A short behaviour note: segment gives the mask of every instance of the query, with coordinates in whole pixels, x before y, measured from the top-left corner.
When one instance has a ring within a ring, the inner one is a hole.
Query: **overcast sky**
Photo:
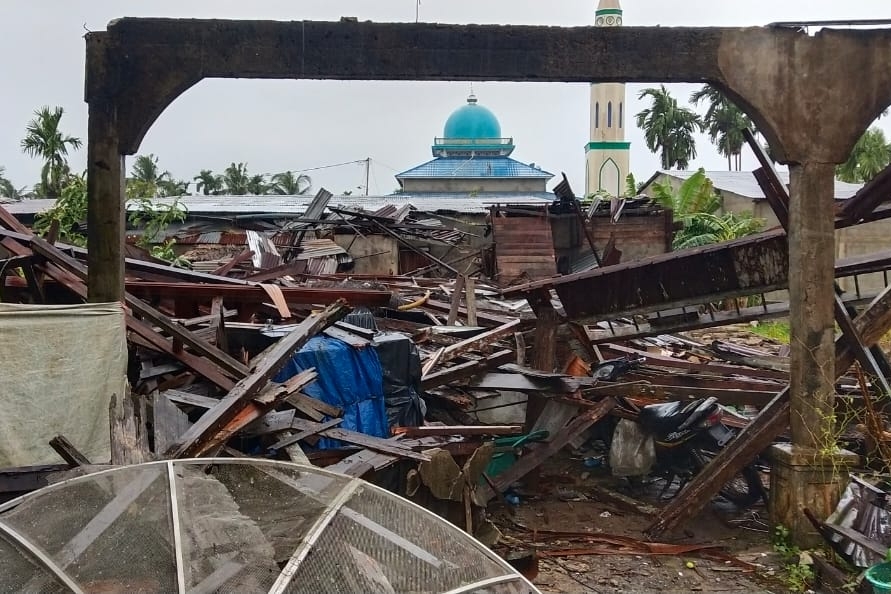
[[[312,81],[204,80],[173,102],[149,131],[139,151],[158,155],[161,167],[180,179],[191,179],[202,167],[220,172],[231,162],[246,162],[252,174],[299,170],[371,158],[370,193],[391,193],[398,185],[393,175],[431,159],[430,145],[451,112],[464,103],[471,86],[467,83]],[[0,112],[0,165],[16,186],[30,186],[39,179],[40,163],[23,155],[19,146],[27,122],[41,105],[64,106],[63,131],[86,140],[87,106],[83,101],[84,29],[103,30],[111,19],[127,16],[297,20],[338,20],[342,15],[380,22],[415,21],[417,7],[421,22],[527,24],[571,26],[592,25],[597,0],[550,0],[546,2],[518,2],[514,0],[422,0],[418,8],[415,0],[145,0],[124,2],[117,0],[0,0],[0,70],[3,74],[2,108]],[[565,171],[578,194],[583,190],[584,145],[588,140],[588,85],[551,83],[485,83],[473,83],[478,100],[498,115],[503,135],[513,137],[517,148],[512,156],[526,163],[533,162],[555,174]],[[782,21],[891,18],[889,0],[749,0],[743,3],[714,0],[623,0],[625,25],[698,26],[750,26]],[[323,186],[336,193],[348,190],[363,193],[365,165],[354,164],[309,172],[316,188]],[[648,178],[659,166],[658,158],[646,149],[640,131],[629,126],[627,140],[632,142],[631,169],[639,180]],[[726,163],[704,137],[697,144],[699,154],[692,166],[726,170]],[[632,115],[644,108],[636,94],[647,85],[627,84],[628,113]],[[670,85],[677,98],[684,103],[696,85]],[[85,165],[85,147],[70,157],[74,170],[82,170]],[[746,154],[744,168],[753,169],[754,158]],[[888,132],[890,117],[878,122]]]

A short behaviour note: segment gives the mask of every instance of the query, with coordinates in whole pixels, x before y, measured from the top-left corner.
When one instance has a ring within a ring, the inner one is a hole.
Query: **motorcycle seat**
[[[638,415],[638,422],[647,432],[659,435],[665,435],[681,426],[688,417],[698,410],[700,406],[706,402],[704,398],[685,403],[677,401],[649,405],[642,408]]]

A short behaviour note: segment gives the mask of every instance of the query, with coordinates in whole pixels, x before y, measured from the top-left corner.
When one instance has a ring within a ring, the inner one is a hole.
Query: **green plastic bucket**
[[[865,576],[872,586],[874,594],[891,594],[891,563],[885,562],[872,566],[867,569]]]

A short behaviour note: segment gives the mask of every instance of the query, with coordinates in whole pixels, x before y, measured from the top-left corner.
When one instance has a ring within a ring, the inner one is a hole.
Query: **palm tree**
[[[69,148],[76,150],[82,145],[81,139],[71,136],[63,135],[59,128],[59,123],[63,113],[63,107],[48,108],[44,107],[34,112],[35,117],[27,124],[25,137],[21,142],[21,147],[25,153],[32,157],[42,158],[45,162],[41,172],[41,186],[46,196],[50,198],[59,198],[64,179],[69,173],[67,158]]]
[[[14,200],[22,200],[25,196],[25,188],[16,188],[10,180],[5,177],[5,167],[0,166],[0,198],[4,198]]]
[[[672,97],[663,84],[658,88],[646,88],[639,93],[640,100],[648,96],[651,100],[651,106],[636,114],[637,126],[644,130],[646,143],[651,152],[661,151],[662,168],[667,170],[676,165],[679,169],[686,169],[691,161],[696,155],[694,133],[702,130],[702,121],[698,114],[688,108],[679,107],[676,100]]]
[[[237,164],[233,162],[226,168],[222,177],[222,183],[225,190],[224,194],[233,195],[244,195],[249,193],[248,186],[250,182],[250,178],[247,172],[247,168],[245,163],[239,163]]]
[[[223,192],[223,181],[222,176],[213,174],[211,170],[204,169],[192,179],[196,182],[196,192],[201,192],[205,195],[217,195]]]
[[[175,197],[182,196],[188,193],[188,188],[191,182],[184,180],[177,180],[170,178],[158,181],[157,188],[157,195],[160,197]]]
[[[137,155],[131,169],[131,177],[127,178],[127,195],[131,198],[148,198],[160,195],[159,188],[161,184],[170,180],[171,174],[167,171],[161,171],[158,165],[158,158],[152,154],[147,155]]]
[[[306,193],[312,188],[312,181],[309,176],[302,174],[295,175],[291,170],[286,172],[274,174],[271,179],[272,183],[270,189],[273,194],[282,195],[301,195]]]
[[[891,163],[891,149],[882,130],[877,127],[872,127],[862,135],[853,148],[848,160],[836,168],[836,175],[839,180],[851,183],[866,183]]]
[[[721,154],[728,159],[728,170],[734,170],[739,171],[741,167],[741,154],[745,141],[742,130],[746,128],[752,129],[753,125],[748,116],[733,103],[718,89],[709,85],[704,85],[701,89],[693,93],[690,99],[693,104],[698,106],[702,101],[707,102],[706,114],[702,118],[703,126]]]
[[[247,188],[247,193],[255,195],[264,195],[268,192],[269,188],[267,184],[265,175],[261,174],[251,175],[248,181]]]

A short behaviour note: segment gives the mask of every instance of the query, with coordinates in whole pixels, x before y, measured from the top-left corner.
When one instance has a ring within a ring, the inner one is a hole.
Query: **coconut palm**
[[[25,198],[26,188],[16,188],[12,182],[7,178],[5,176],[6,168],[0,165],[0,198],[15,200],[21,200]]]
[[[204,169],[192,179],[196,182],[196,192],[201,192],[205,195],[217,195],[223,192],[223,181],[222,176],[213,174],[211,170]]]
[[[262,174],[257,174],[250,176],[247,185],[247,193],[255,195],[263,195],[268,194],[269,186],[266,182],[266,177]]]
[[[686,169],[691,161],[696,155],[695,141],[693,135],[702,129],[702,122],[700,116],[688,108],[679,106],[663,84],[658,88],[646,88],[639,93],[639,99],[650,98],[651,106],[636,114],[637,126],[644,131],[646,144],[651,151],[655,152],[659,151],[663,169],[669,169],[676,165],[679,169]]]
[[[271,179],[272,183],[270,190],[273,194],[282,195],[299,195],[307,193],[312,188],[312,181],[309,176],[302,174],[296,174],[290,170],[286,172],[274,174]]]
[[[80,139],[72,136],[64,135],[59,128],[59,123],[63,113],[63,107],[48,108],[44,107],[34,112],[35,117],[27,124],[25,137],[21,142],[21,147],[25,153],[32,157],[44,159],[45,163],[41,171],[41,187],[47,198],[58,198],[65,180],[69,173],[67,158],[69,149],[77,150],[82,144]]]
[[[891,149],[882,130],[877,127],[870,127],[860,138],[855,145],[847,161],[836,168],[836,175],[839,180],[852,183],[864,183],[870,180],[887,166],[891,160]]]
[[[232,195],[244,195],[249,193],[249,185],[251,180],[247,171],[247,167],[245,163],[233,163],[223,171],[222,182],[225,194]]]
[[[129,198],[149,198],[160,195],[159,185],[163,183],[169,181],[171,177],[169,171],[161,171],[158,165],[158,158],[154,154],[136,155],[131,170],[131,176],[127,178],[127,185],[126,190]]]
[[[157,188],[157,195],[160,197],[176,197],[184,195],[188,193],[189,182],[185,180],[177,180],[170,178],[158,181]]]
[[[733,103],[718,89],[709,85],[704,85],[701,89],[693,93],[690,99],[693,104],[698,106],[702,101],[707,104],[706,112],[702,118],[703,126],[705,130],[722,155],[728,159],[728,170],[740,170],[742,148],[746,142],[742,130],[746,128],[752,129],[753,125],[748,116]]]

